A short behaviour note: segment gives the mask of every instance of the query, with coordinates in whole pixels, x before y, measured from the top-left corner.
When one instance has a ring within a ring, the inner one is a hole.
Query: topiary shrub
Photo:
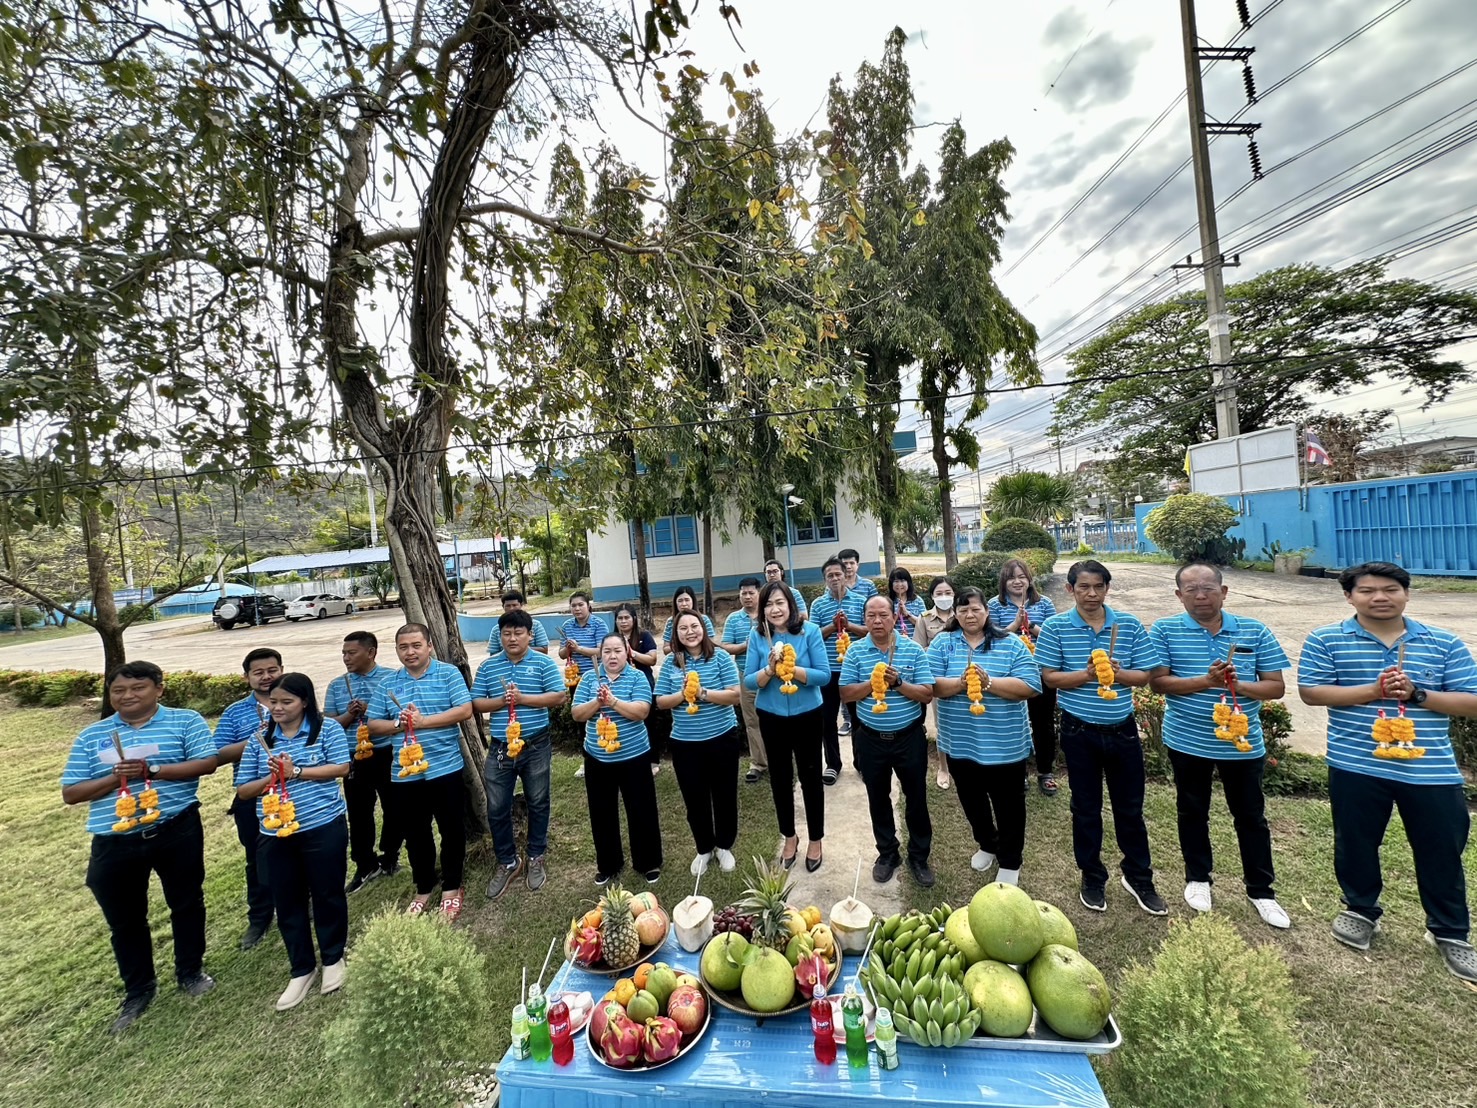
[[[1181,562],[1205,561],[1218,565],[1229,565],[1244,553],[1244,540],[1231,540],[1227,533],[1238,521],[1237,513],[1221,498],[1204,494],[1190,493],[1171,496],[1146,516],[1145,530],[1146,536],[1160,548]]]
[[[491,1023],[487,1015],[488,981],[483,958],[466,934],[436,920],[387,913],[374,919],[349,950],[344,1011],[325,1029],[324,1042],[329,1065],[335,1070],[346,1104],[448,1104],[455,1101],[460,1073],[470,1063],[491,1057]]]
[[[1134,715],[1137,724],[1144,757],[1146,775],[1153,777],[1168,777],[1172,775],[1172,769],[1162,737],[1165,702],[1164,696],[1146,687],[1135,687],[1132,691]]]
[[[1056,559],[1056,552],[1052,549],[1020,549],[1003,551],[989,550],[962,560],[949,575],[956,587],[973,586],[980,588],[988,595],[994,595],[999,589],[999,573],[1005,562],[1017,557],[1026,562],[1036,579],[1039,588],[1042,580],[1050,575]]]
[[[1309,1057],[1294,1032],[1296,999],[1286,964],[1272,946],[1250,948],[1231,923],[1219,914],[1203,914],[1188,924],[1174,922],[1151,967],[1134,962],[1123,976],[1114,1013],[1125,1039],[1122,1049],[1105,1059],[1099,1075],[1110,1102],[1142,1108],[1294,1108],[1307,1103]]]
[[[1022,518],[1007,518],[992,524],[986,531],[982,540],[982,548],[986,551],[1011,551],[1025,549],[1041,549],[1056,550],[1057,542],[1053,534],[1040,524]]]

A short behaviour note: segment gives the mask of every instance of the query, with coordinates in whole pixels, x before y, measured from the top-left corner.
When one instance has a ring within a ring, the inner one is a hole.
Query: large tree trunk
[[[932,454],[938,479],[945,566],[946,573],[954,569],[958,563],[957,542],[952,503],[952,487],[949,479],[950,461],[948,454],[943,400],[929,402],[932,445]]]
[[[704,591],[703,610],[711,617],[714,611],[713,593],[712,552],[712,528],[711,513],[703,515],[703,532],[702,536],[703,556],[703,577]]]

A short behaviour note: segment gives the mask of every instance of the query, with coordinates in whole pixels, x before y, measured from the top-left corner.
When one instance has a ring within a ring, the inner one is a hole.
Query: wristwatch
[[[161,768],[160,764],[151,762],[147,764],[147,770],[150,777],[157,777]]]
[[[1417,706],[1422,705],[1426,700],[1428,696],[1428,691],[1420,688],[1412,686],[1412,690],[1407,699],[1410,704]]]
[[[291,776],[294,781],[302,777],[303,767],[295,764]]]

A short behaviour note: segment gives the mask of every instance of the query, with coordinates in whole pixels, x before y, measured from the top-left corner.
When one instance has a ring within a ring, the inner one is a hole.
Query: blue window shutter
[[[674,553],[672,521],[669,516],[655,521],[653,527],[653,544],[656,556],[669,556]]]
[[[697,525],[695,517],[688,515],[674,518],[676,533],[676,548],[678,553],[685,554],[696,553],[699,547],[698,540]]]

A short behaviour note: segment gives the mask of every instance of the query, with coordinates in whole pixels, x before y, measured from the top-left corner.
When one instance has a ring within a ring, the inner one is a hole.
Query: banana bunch
[[[1245,753],[1252,749],[1249,739],[1249,721],[1239,708],[1227,704],[1223,696],[1213,709],[1214,734],[1217,739],[1234,743],[1238,751]]]
[[[1113,700],[1118,698],[1118,692],[1111,687],[1114,681],[1114,671],[1107,652],[1101,649],[1096,649],[1091,652],[1090,661],[1099,685],[1097,695],[1101,698],[1107,700]]]
[[[887,918],[878,925],[868,962],[858,974],[878,1005],[891,1009],[897,1029],[920,1045],[953,1047],[975,1035],[979,1017],[962,985],[965,958],[944,935],[941,929],[953,909],[946,903],[925,914],[916,910]]]
[[[967,667],[965,673],[965,687],[967,696],[971,703],[969,710],[972,715],[983,715],[987,711],[983,702],[983,687],[979,667],[971,662]]]
[[[697,704],[701,679],[696,670],[689,670],[686,675],[683,691],[683,696],[686,701],[686,713],[690,715],[698,713],[699,709]]]
[[[781,694],[792,695],[798,691],[798,686],[794,681],[797,659],[797,655],[793,645],[787,643],[782,646],[780,657],[775,668],[777,676],[781,678]]]
[[[871,710],[875,715],[889,711],[886,701],[887,690],[886,679],[887,662],[878,662],[874,667],[870,677],[871,695],[874,701]]]

